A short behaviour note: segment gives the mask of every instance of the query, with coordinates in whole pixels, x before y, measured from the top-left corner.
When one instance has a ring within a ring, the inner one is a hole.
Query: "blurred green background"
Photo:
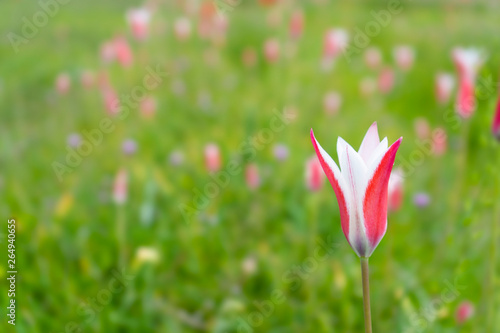
[[[305,181],[305,162],[315,154],[308,134],[311,127],[324,148],[336,159],[336,139],[340,135],[357,149],[369,125],[377,120],[381,137],[387,136],[391,143],[404,136],[395,163],[405,170],[403,207],[389,214],[387,232],[371,259],[372,312],[374,332],[499,332],[500,319],[499,264],[495,254],[498,243],[498,144],[489,132],[498,90],[497,78],[500,41],[498,19],[500,8],[496,2],[460,1],[401,1],[401,11],[349,61],[341,52],[330,71],[322,68],[323,40],[328,29],[343,28],[352,37],[374,19],[372,11],[388,10],[385,1],[233,1],[234,9],[224,14],[228,24],[219,36],[202,36],[203,8],[213,8],[214,2],[158,0],[147,4],[134,1],[67,1],[30,38],[23,37],[24,16],[30,21],[42,8],[38,2],[4,0],[0,5],[0,159],[1,220],[16,219],[17,312],[15,328],[7,323],[7,222],[0,229],[1,332],[361,332],[363,328],[362,295],[359,261],[342,234],[336,196],[326,180],[319,191],[310,191]],[[477,110],[470,120],[462,121],[454,116],[453,97],[445,106],[435,102],[435,75],[441,71],[455,73],[450,51],[457,46],[482,48],[488,57],[478,74]],[[108,114],[104,103],[106,87],[126,95],[142,84],[148,68],[158,68],[168,74],[147,95],[156,102],[156,114],[147,117],[135,106],[124,119]],[[241,167],[201,209],[185,214],[198,193],[214,180],[204,165],[204,148],[214,142],[220,149],[223,170],[232,161]],[[54,169],[54,162],[65,163],[67,147],[109,118],[114,127],[91,152],[59,179]],[[104,62],[100,55],[103,42],[123,35],[133,54],[132,64],[124,69],[117,61]],[[136,41],[125,18],[128,9],[146,5],[152,12],[147,40]],[[447,150],[439,156],[429,151],[430,139],[417,136],[415,123],[427,123],[430,130],[441,128],[447,133]],[[360,92],[360,81],[375,82],[384,67],[394,69],[394,86],[388,94]],[[286,114],[292,120],[258,147],[247,142],[268,127],[275,114]],[[401,71],[394,63],[393,48],[405,44],[416,50],[413,68]],[[127,200],[122,204],[113,202],[113,184],[120,169],[128,174]],[[456,324],[455,311],[463,300],[473,303],[476,313],[462,325]],[[303,12],[304,32],[295,40],[289,33],[290,17],[298,10]],[[280,57],[275,63],[266,62],[263,46],[270,37],[280,44]],[[365,64],[364,53],[371,46],[381,50],[383,64],[372,70]],[[333,114],[325,113],[324,98],[332,90],[342,95],[341,107]],[[244,169],[250,163],[257,166],[261,183],[254,190],[246,184]],[[183,41],[175,36],[179,17],[191,23],[191,35]],[[67,92],[58,91],[55,80],[64,72],[70,83]],[[426,208],[414,205],[414,195],[424,192],[431,200]],[[313,258],[320,244],[331,249],[324,261]],[[246,52],[257,55],[254,66],[245,65],[242,56]],[[80,81],[83,72],[90,73],[94,82],[86,89]],[[276,148],[289,152],[283,161],[275,157]],[[15,51],[11,32],[23,38]],[[245,153],[242,144],[255,151]],[[454,292],[448,284],[460,286]]]

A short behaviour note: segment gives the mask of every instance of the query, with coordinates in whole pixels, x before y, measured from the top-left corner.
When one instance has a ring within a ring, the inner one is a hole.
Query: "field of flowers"
[[[45,333],[108,332],[361,332],[365,330],[362,279],[358,254],[368,250],[347,241],[340,224],[347,220],[336,198],[343,188],[334,191],[325,174],[333,165],[321,164],[311,140],[311,132],[344,173],[355,154],[336,140],[341,137],[357,151],[373,122],[389,146],[402,137],[387,188],[373,194],[381,203],[388,197],[387,231],[370,258],[370,289],[373,332],[500,332],[500,264],[499,260],[500,186],[500,130],[495,122],[500,66],[499,5],[491,1],[463,1],[205,0],[97,1],[41,0],[37,2],[4,1],[0,5],[0,196],[0,250],[0,332]],[[384,221],[385,205],[375,205],[376,218]],[[381,153],[374,142],[361,156]]]

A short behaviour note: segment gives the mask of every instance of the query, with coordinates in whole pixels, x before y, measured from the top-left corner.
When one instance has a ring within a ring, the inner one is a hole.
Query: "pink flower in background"
[[[275,158],[279,161],[283,161],[287,159],[289,155],[289,150],[287,146],[283,144],[276,144],[273,148],[273,154]]]
[[[476,49],[472,49],[455,48],[452,53],[453,59],[458,72],[458,80],[459,80],[457,97],[456,102],[456,110],[459,115],[464,118],[469,118],[475,110],[476,105],[475,96],[475,82],[478,70],[484,61],[484,57],[481,51]]]
[[[245,170],[245,180],[247,185],[249,189],[253,190],[259,187],[260,185],[260,177],[258,168],[256,164],[248,164]]]
[[[124,36],[117,36],[114,40],[113,42],[117,61],[119,62],[121,66],[126,68],[131,66],[133,61],[133,56],[132,51],[129,44],[127,40]]]
[[[446,104],[450,99],[453,90],[455,85],[455,81],[454,76],[448,73],[438,73],[436,77],[436,85],[435,90],[436,98],[439,104]]]
[[[419,140],[425,140],[429,138],[431,134],[431,129],[428,121],[424,118],[421,117],[416,119],[414,123],[414,127],[416,135]]]
[[[463,324],[473,316],[475,311],[474,305],[471,302],[467,301],[462,301],[457,308],[456,313],[456,321],[459,325]]]
[[[413,198],[413,201],[416,207],[423,208],[427,207],[430,204],[431,200],[430,196],[427,193],[423,192],[418,192],[420,193],[416,193]]]
[[[339,28],[328,30],[325,35],[323,45],[323,67],[328,70],[332,67],[333,62],[344,50],[347,47],[349,39],[349,35],[346,30]]]
[[[113,188],[113,198],[114,202],[118,205],[121,205],[125,203],[127,199],[128,193],[128,178],[127,171],[124,169],[120,169],[117,174],[114,181]]]
[[[395,79],[393,69],[387,67],[383,69],[379,75],[378,80],[378,85],[379,91],[385,94],[389,93],[393,88]]]
[[[127,21],[130,26],[133,36],[138,40],[144,40],[148,37],[149,31],[149,25],[151,17],[151,14],[149,10],[145,8],[139,8],[135,9],[131,9],[127,11],[126,16]]]
[[[297,39],[302,35],[304,27],[304,16],[302,10],[298,9],[292,13],[290,21],[289,29],[291,38],[293,39]]]
[[[403,185],[404,181],[403,174],[402,170],[399,168],[392,171],[389,181],[388,186],[388,207],[389,211],[398,211],[401,207],[403,200]]]
[[[375,79],[368,77],[364,78],[360,81],[360,87],[359,87],[361,95],[364,97],[368,97],[372,95],[373,95],[377,88],[377,82]]]
[[[82,72],[80,77],[81,83],[84,88],[89,89],[93,86],[95,82],[95,78],[93,73],[87,70],[86,70]]]
[[[496,139],[499,140],[500,140],[500,97],[497,103],[495,112],[492,125],[492,132]]]
[[[122,150],[125,155],[132,155],[136,153],[137,149],[137,143],[135,140],[131,139],[126,139],[122,144]]]
[[[266,60],[270,63],[274,63],[278,61],[280,56],[280,45],[277,39],[269,39],[265,41],[264,48],[264,55]]]
[[[206,167],[209,172],[217,172],[221,167],[222,162],[221,161],[221,156],[219,148],[216,144],[212,143],[210,143],[206,145],[204,150],[205,162]]]
[[[331,91],[333,92],[328,92],[325,96],[323,101],[324,107],[325,112],[329,115],[333,115],[337,114],[340,107],[342,103],[342,96],[337,92]]]
[[[119,110],[120,104],[117,93],[116,92],[111,86],[107,86],[102,88],[101,89],[101,93],[103,97],[104,103],[105,108],[108,113],[108,114],[113,115],[117,114]]]
[[[242,56],[242,61],[245,67],[253,67],[256,65],[257,61],[257,53],[254,48],[248,47],[244,49]]]
[[[374,47],[370,47],[365,51],[364,56],[364,60],[367,66],[372,69],[376,69],[377,68],[381,65],[382,61],[382,54],[379,48]]]
[[[306,161],[306,171],[305,175],[306,183],[307,188],[312,191],[316,191],[320,190],[323,185],[324,179],[324,175],[322,171],[321,165],[317,157],[315,155]]]
[[[311,129],[311,138],[322,167],[332,186],[336,195],[339,207],[342,230],[350,245],[359,257],[370,257],[373,252],[385,234],[387,228],[388,184],[397,151],[400,145],[402,137],[389,147],[387,137],[380,141],[376,122],[366,132],[358,153],[345,141],[339,137],[337,143],[337,151],[339,159],[340,169],[331,157],[320,145],[315,138]]]
[[[77,133],[73,133],[69,135],[67,139],[67,143],[70,147],[75,148],[76,148],[81,144],[82,140],[81,136]]]
[[[174,32],[177,39],[181,41],[185,41],[186,40],[190,37],[191,33],[191,21],[187,18],[183,17],[175,20],[174,25]]]
[[[432,138],[432,146],[431,148],[434,155],[439,156],[443,155],[446,152],[447,148],[447,135],[444,129],[442,128],[437,128],[433,131]]]
[[[145,118],[151,118],[155,115],[157,108],[157,102],[155,98],[151,96],[146,96],[140,103],[140,107],[139,105],[141,115]]]
[[[102,62],[106,64],[110,63],[115,60],[116,56],[115,46],[113,42],[111,41],[105,41],[101,46],[100,51],[100,55]]]
[[[59,94],[63,95],[67,94],[71,86],[71,81],[70,76],[66,73],[62,73],[57,76],[55,86],[56,86],[56,90]]]
[[[393,53],[394,58],[396,64],[400,69],[405,71],[411,69],[413,65],[415,56],[415,52],[413,48],[409,46],[398,46],[394,48]]]

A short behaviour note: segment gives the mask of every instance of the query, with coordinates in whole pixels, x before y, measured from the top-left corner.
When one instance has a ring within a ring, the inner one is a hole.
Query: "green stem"
[[[371,314],[370,306],[369,283],[369,259],[362,257],[361,259],[360,257],[361,263],[362,278],[363,294],[364,317],[365,325],[365,333],[372,333]]]

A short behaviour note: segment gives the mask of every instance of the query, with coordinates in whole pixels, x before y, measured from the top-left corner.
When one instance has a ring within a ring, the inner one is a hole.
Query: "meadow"
[[[360,264],[341,231],[339,207],[333,190],[325,177],[313,189],[307,179],[307,162],[316,156],[310,138],[311,127],[324,148],[337,161],[336,144],[339,135],[357,150],[367,129],[376,120],[380,135],[391,143],[403,136],[394,167],[403,173],[401,205],[389,212],[387,233],[370,259],[371,306],[374,332],[500,332],[500,266],[498,253],[500,213],[499,144],[490,131],[498,97],[498,74],[500,70],[499,5],[488,1],[240,1],[79,1],[56,1],[49,14],[39,2],[3,1],[0,5],[0,189],[1,193],[0,266],[1,332],[57,333],[68,332],[363,332],[363,318]],[[445,102],[436,101],[436,74],[443,72],[458,76],[451,52],[458,47],[482,49],[484,61],[478,70],[474,92],[477,102],[474,113],[465,120],[455,112],[456,87]],[[7,220],[16,219],[16,326],[8,324],[8,229]],[[128,9],[146,6],[151,13],[147,38],[136,38],[125,17]],[[325,63],[325,34],[331,29],[343,29],[349,36],[348,46]],[[393,50],[403,44],[414,50],[414,59],[407,69],[397,65]],[[457,320],[457,308],[465,302],[475,309],[466,321]],[[367,50],[380,50],[381,59],[372,66],[367,65]],[[290,21],[293,15],[302,15],[303,25],[291,34]],[[119,50],[107,50],[110,44],[132,52],[120,59]],[[383,73],[388,73],[390,85],[382,89]],[[217,151],[213,159],[206,151]]]

